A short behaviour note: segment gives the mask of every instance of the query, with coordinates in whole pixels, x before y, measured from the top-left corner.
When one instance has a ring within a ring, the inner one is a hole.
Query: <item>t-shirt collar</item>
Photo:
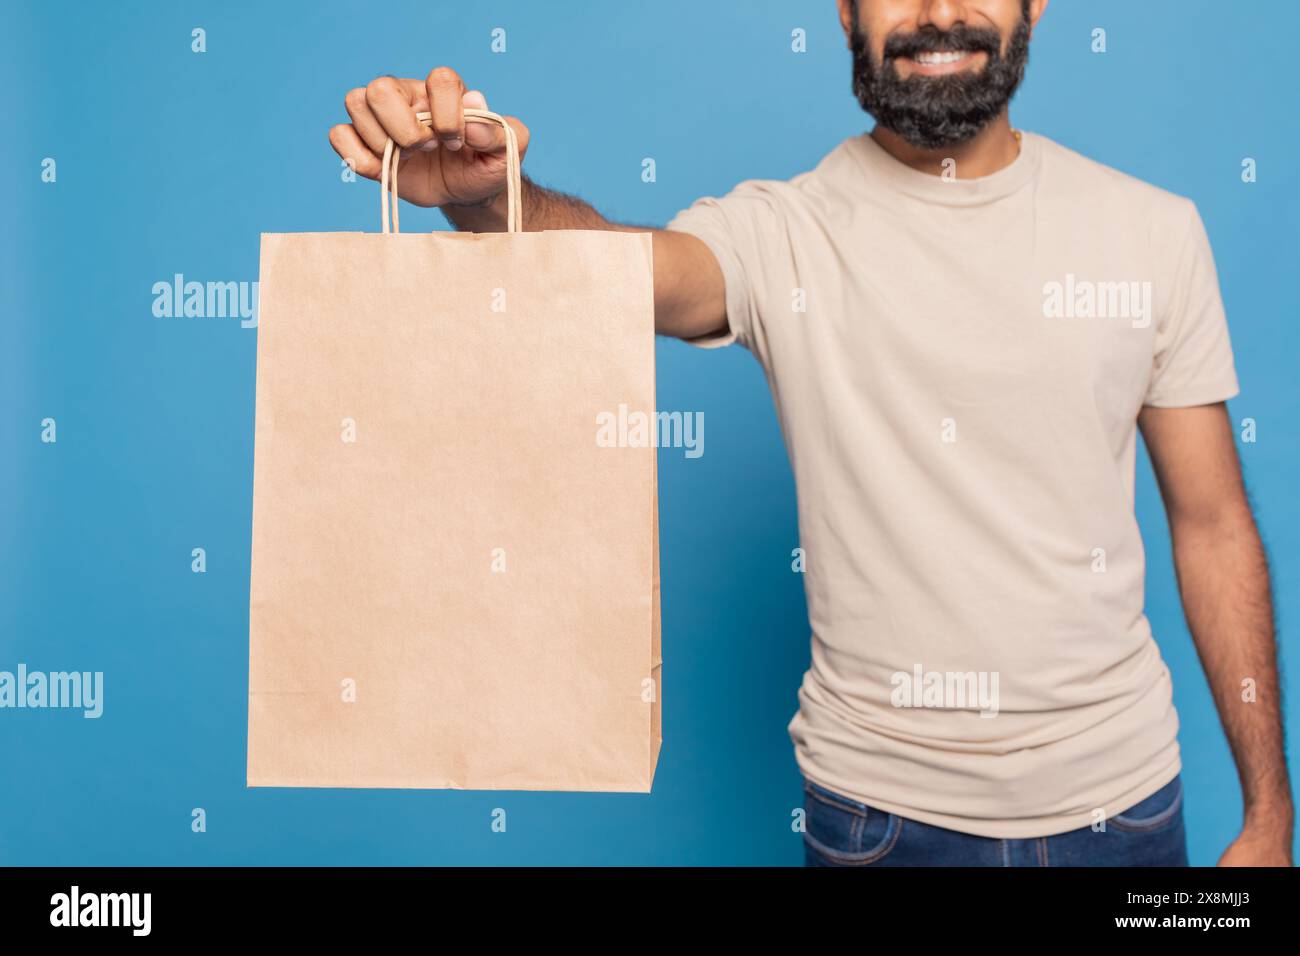
[[[1041,152],[1041,140],[1034,134],[1023,130],[1019,154],[1010,164],[989,175],[971,179],[955,178],[946,180],[940,176],[914,169],[894,157],[868,134],[864,133],[847,141],[851,150],[875,177],[885,180],[911,196],[938,204],[958,206],[978,205],[992,202],[1010,195],[1028,183],[1037,171]]]

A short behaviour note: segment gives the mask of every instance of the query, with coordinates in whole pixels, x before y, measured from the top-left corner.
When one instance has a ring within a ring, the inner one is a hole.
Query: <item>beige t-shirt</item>
[[[790,729],[799,766],[811,780],[879,808],[950,829],[1002,839],[1062,833],[1124,811],[1172,780],[1181,767],[1170,678],[1144,615],[1144,552],[1133,508],[1137,414],[1142,406],[1192,406],[1226,400],[1239,390],[1207,232],[1192,202],[1112,170],[1040,136],[1025,132],[1018,159],[987,178],[947,180],[903,166],[866,135],[847,139],[810,171],[787,181],[745,181],[724,198],[701,198],[667,227],[697,235],[713,249],[725,276],[729,331],[695,344],[741,343],[760,360],[769,381],[795,475],[813,653]]]

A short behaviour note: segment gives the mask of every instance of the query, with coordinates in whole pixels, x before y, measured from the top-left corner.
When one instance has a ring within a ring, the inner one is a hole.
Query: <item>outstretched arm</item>
[[[329,133],[332,146],[362,176],[377,180],[381,177],[383,152],[389,137],[403,150],[397,182],[402,199],[424,206],[439,206],[458,229],[484,232],[506,230],[506,187],[505,134],[499,127],[465,122],[464,108],[486,109],[486,101],[479,91],[467,91],[458,73],[447,67],[438,67],[424,80],[381,77],[346,94],[345,103],[351,122],[334,126]],[[572,229],[648,232],[652,233],[656,332],[692,339],[726,329],[725,283],[717,260],[703,241],[685,233],[612,223],[581,199],[542,188],[524,177],[522,204],[525,231]],[[522,159],[528,148],[529,130],[515,117],[506,117],[515,131]],[[431,128],[415,118],[420,111],[432,113]]]

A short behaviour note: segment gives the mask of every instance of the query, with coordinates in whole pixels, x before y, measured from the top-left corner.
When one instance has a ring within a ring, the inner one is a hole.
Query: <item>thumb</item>
[[[499,141],[500,130],[496,126],[480,122],[467,122],[465,128],[465,141],[467,146],[478,151],[494,151],[504,144]],[[487,110],[488,106],[484,94],[476,89],[462,94],[462,108],[470,109]]]

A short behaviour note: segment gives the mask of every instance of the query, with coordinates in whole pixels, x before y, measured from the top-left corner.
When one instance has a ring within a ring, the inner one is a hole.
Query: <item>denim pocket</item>
[[[1121,813],[1110,817],[1109,822],[1119,829],[1132,832],[1143,832],[1156,829],[1177,819],[1182,807],[1183,797],[1181,773],[1167,784],[1143,800]]]
[[[901,831],[902,821],[898,816],[860,803],[806,780],[805,785],[805,828],[804,839],[809,848],[828,862],[838,865],[866,865],[883,859],[893,848]]]

